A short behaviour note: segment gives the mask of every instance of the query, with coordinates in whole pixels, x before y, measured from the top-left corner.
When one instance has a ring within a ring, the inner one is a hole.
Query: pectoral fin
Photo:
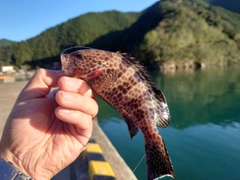
[[[170,122],[170,115],[169,111],[168,106],[166,103],[162,102],[161,101],[158,105],[158,109],[155,110],[157,111],[153,112],[157,114],[154,115],[156,122],[157,126],[158,126],[162,128],[164,128],[168,126]]]
[[[153,115],[157,125],[158,126],[162,128],[164,128],[169,125],[170,121],[170,114],[168,106],[164,95],[161,91],[154,87],[151,89],[155,92],[154,94],[155,98],[153,98],[157,100],[157,102],[154,111],[151,112],[155,113]]]
[[[122,116],[126,123],[128,127],[128,130],[131,138],[133,138],[138,132],[138,127],[136,127],[134,123],[127,117],[126,116]]]

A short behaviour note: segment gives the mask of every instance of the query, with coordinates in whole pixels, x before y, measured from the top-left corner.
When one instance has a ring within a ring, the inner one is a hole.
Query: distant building
[[[15,72],[14,67],[12,66],[2,66],[1,68],[0,66],[0,71],[3,73],[11,73]]]

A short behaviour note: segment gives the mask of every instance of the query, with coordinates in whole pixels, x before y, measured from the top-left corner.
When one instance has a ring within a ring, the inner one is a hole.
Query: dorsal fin
[[[141,62],[136,58],[131,56],[130,54],[126,53],[120,53],[118,50],[117,54],[122,57],[125,61],[126,62],[130,65],[137,69],[141,70],[146,71],[145,68]]]

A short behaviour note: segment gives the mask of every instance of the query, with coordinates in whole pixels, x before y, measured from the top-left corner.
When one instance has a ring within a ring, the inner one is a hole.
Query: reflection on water
[[[195,179],[193,180],[211,179],[226,180],[228,179],[235,180],[239,179],[240,159],[240,116],[239,112],[240,98],[240,66],[233,66],[231,67],[217,67],[190,72],[184,71],[173,73],[162,74],[153,72],[152,76],[157,85],[164,93],[168,102],[171,114],[171,122],[170,126],[164,129],[158,129],[164,138],[178,179],[182,180]],[[98,117],[102,128],[131,169],[134,169],[136,165],[144,154],[144,144],[141,132],[131,140],[127,130],[126,124],[121,120],[121,116],[116,111],[103,101],[99,99],[100,111]],[[144,160],[135,172],[138,179],[146,179],[146,166]]]

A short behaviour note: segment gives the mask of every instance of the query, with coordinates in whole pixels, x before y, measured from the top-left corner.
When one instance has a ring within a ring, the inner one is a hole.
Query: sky
[[[101,12],[111,10],[115,10],[123,12],[139,12],[147,8],[159,0],[0,0],[0,39],[6,39],[14,41],[21,41],[26,40],[40,34],[42,32],[49,28],[65,22],[70,19],[89,12]]]

